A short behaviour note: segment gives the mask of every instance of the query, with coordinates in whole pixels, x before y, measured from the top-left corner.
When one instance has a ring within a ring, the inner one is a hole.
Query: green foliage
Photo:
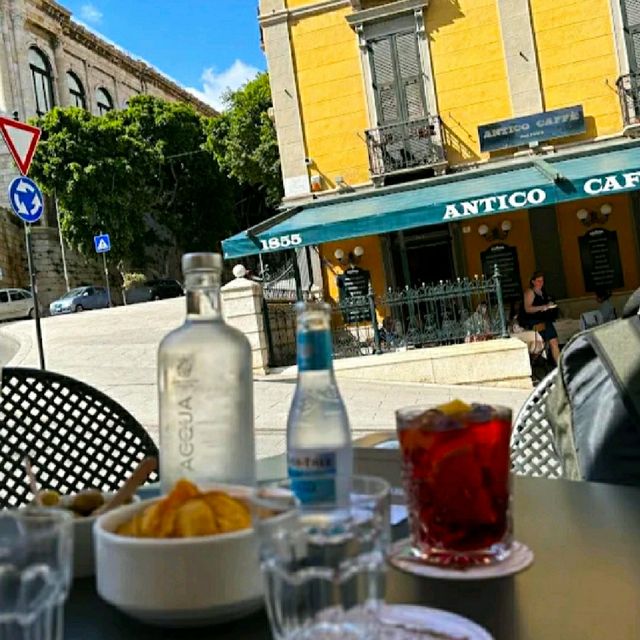
[[[131,289],[143,284],[146,280],[145,275],[141,273],[131,272],[126,272],[122,274],[123,278],[123,288],[126,290]]]
[[[233,216],[234,185],[224,176],[211,152],[205,149],[207,122],[188,105],[168,102],[148,96],[138,96],[131,99],[127,109],[96,117],[79,108],[55,108],[37,122],[44,132],[30,172],[48,194],[55,194],[60,209],[62,230],[67,240],[85,254],[93,254],[93,236],[100,232],[109,232],[112,243],[111,258],[122,264],[122,271],[131,265],[142,269],[151,257],[166,264],[184,251],[219,250],[219,242],[236,228]]]
[[[219,116],[211,120],[208,132],[207,147],[213,152],[221,167],[229,176],[235,178],[241,186],[257,190],[267,207],[275,207],[280,201],[283,195],[280,162],[275,129],[268,113],[272,103],[267,73],[262,73],[237,91],[229,92],[224,98],[227,109]]]

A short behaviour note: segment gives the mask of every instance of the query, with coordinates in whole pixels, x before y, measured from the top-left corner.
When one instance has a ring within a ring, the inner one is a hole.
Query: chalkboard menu
[[[347,270],[337,278],[337,282],[339,290],[339,301],[342,308],[343,319],[345,323],[367,322],[371,320],[371,314],[367,297],[369,288],[370,276],[370,272],[360,268],[354,267]]]
[[[623,287],[624,283],[618,241],[616,232],[602,228],[594,228],[579,238],[580,256],[586,291],[594,292],[597,288],[614,289]]]
[[[497,266],[499,271],[502,294],[504,301],[509,301],[521,299],[523,295],[520,274],[518,256],[516,247],[499,243],[493,245],[480,254],[483,273],[486,277],[491,277],[494,273],[494,266]]]

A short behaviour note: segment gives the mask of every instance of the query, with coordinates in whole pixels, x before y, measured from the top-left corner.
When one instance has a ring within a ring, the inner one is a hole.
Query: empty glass
[[[68,512],[56,509],[30,508],[16,511],[5,511],[0,513],[0,640],[61,640],[63,636],[63,607],[70,588],[73,538],[72,515]]]
[[[302,505],[294,498],[290,480],[258,489],[254,503],[254,519],[260,542],[261,563],[265,584],[266,606],[275,640],[358,640],[376,637],[377,620],[376,613],[383,601],[384,591],[385,555],[389,540],[389,485],[382,479],[356,475],[350,479],[352,490],[349,498]],[[316,480],[344,486],[345,480],[335,476],[319,476]]]

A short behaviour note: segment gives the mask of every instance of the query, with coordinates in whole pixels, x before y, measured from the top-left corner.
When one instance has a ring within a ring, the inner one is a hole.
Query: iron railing
[[[373,176],[381,176],[408,169],[432,166],[442,164],[445,159],[440,120],[437,116],[428,116],[426,118],[369,129],[365,133],[369,156],[370,171]]]
[[[636,125],[640,124],[640,73],[631,73],[620,77],[617,81],[617,87],[620,100],[624,125]]]
[[[483,340],[508,335],[499,274],[496,268],[492,277],[465,278],[396,291],[390,290],[381,296],[376,296],[370,288],[368,295],[350,298],[339,304],[332,304],[332,329],[334,358],[350,357],[417,348]],[[264,316],[270,355],[270,367],[287,366],[295,363],[295,300],[282,294],[280,299],[265,299]]]

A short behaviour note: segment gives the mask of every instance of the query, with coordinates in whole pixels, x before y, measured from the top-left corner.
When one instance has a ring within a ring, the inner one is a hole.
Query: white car
[[[0,320],[21,319],[19,318],[33,317],[34,311],[34,302],[31,294],[28,290],[14,288],[8,289],[0,289]]]

